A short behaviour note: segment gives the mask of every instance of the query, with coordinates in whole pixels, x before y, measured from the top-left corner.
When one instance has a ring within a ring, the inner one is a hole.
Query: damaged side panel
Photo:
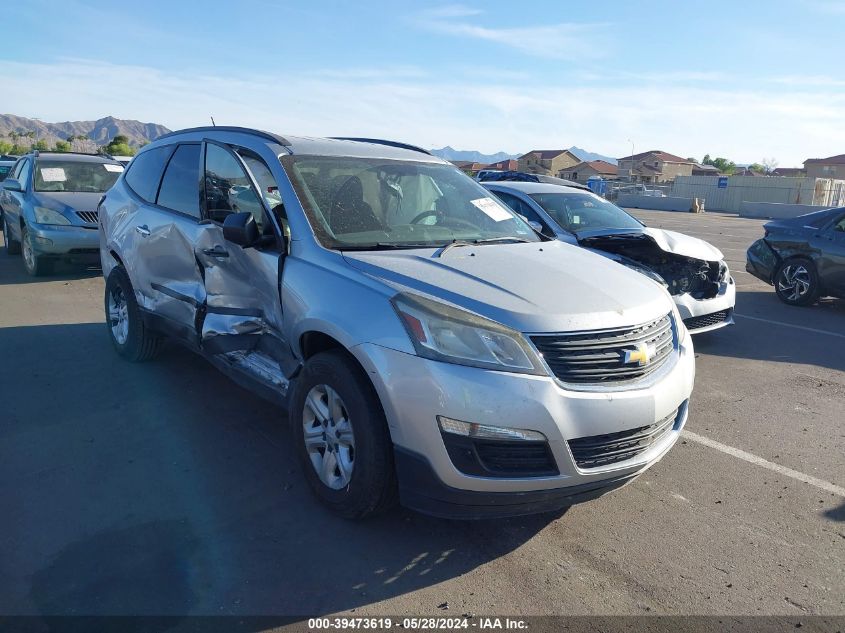
[[[207,230],[202,233],[196,243],[196,259],[202,266],[206,296],[202,314],[198,322],[201,348],[208,354],[215,355],[231,367],[248,374],[283,394],[286,392],[289,379],[296,371],[298,364],[282,335],[282,314],[278,288],[279,270],[279,254],[251,248],[245,249],[224,241],[219,226],[206,225]]]

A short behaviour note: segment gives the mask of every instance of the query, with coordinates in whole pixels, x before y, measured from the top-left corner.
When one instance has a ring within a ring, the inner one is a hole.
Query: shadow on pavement
[[[169,349],[156,361],[135,365],[120,360],[112,350],[103,324],[0,328],[0,383],[4,395],[0,431],[0,502],[6,519],[0,524],[0,613],[41,615],[324,614],[358,607],[411,592],[468,573],[520,547],[557,518],[549,515],[491,522],[463,523],[432,519],[400,509],[366,522],[347,522],[326,512],[310,494],[289,446],[284,413],[226,379],[201,358],[177,348]],[[439,594],[429,607],[431,612],[453,596]]]
[[[748,292],[739,291],[737,295],[735,325],[708,333],[696,335],[694,341],[696,352],[719,356],[824,367],[835,370],[845,371],[845,356],[840,352],[845,342],[841,337],[776,324],[772,321],[841,334],[845,334],[845,301],[836,299],[825,299],[818,305],[806,308],[791,307],[781,303],[774,293]],[[749,315],[755,318],[744,318],[738,315]]]

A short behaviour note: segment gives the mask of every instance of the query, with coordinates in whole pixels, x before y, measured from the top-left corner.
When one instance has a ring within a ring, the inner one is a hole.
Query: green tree
[[[703,159],[702,164],[714,166],[722,173],[731,174],[736,170],[736,166],[734,162],[722,157],[718,157],[712,160],[708,153]]]
[[[10,153],[16,155],[22,155],[27,153],[30,151],[30,147],[21,145],[17,143],[13,143]]]
[[[32,149],[39,151],[49,151],[49,146],[46,140],[40,139],[33,145]]]
[[[134,156],[136,150],[130,146],[128,137],[121,135],[117,135],[106,145],[100,148],[102,152],[110,155],[125,156]]]
[[[71,152],[71,143],[67,141],[62,141],[60,140],[55,143],[54,151],[59,152]]]
[[[752,163],[748,168],[753,172],[762,174],[767,173],[767,169],[763,164],[757,163]]]
[[[13,146],[12,144],[5,141],[0,141],[0,154],[10,154]]]

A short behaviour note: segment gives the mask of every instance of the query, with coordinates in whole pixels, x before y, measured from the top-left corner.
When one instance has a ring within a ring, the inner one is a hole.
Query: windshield
[[[575,233],[592,230],[603,229],[616,229],[643,228],[642,224],[623,210],[609,202],[593,194],[585,193],[539,193],[530,195],[563,229]]]
[[[39,159],[36,165],[34,184],[35,191],[46,192],[105,192],[112,186],[123,170],[121,165],[96,162],[64,160],[49,160]]]
[[[440,247],[455,241],[480,242],[539,241],[537,234],[521,219],[472,179],[450,165],[379,159],[315,156],[291,156],[282,159],[319,241],[328,248],[361,250],[388,248]]]

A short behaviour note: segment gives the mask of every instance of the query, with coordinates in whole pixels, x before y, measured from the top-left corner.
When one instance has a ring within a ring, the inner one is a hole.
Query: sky
[[[600,3],[564,0],[435,2],[311,0],[146,0],[142,2],[25,0],[4,7],[0,67],[0,112],[51,121],[86,120],[108,116],[159,123],[173,129],[210,123],[256,127],[293,135],[385,137],[425,146],[521,153],[534,149],[578,147],[616,157],[658,148],[683,157],[724,156],[740,164],[773,160],[782,167],[799,166],[806,158],[845,153],[845,0],[649,1],[604,0]]]

